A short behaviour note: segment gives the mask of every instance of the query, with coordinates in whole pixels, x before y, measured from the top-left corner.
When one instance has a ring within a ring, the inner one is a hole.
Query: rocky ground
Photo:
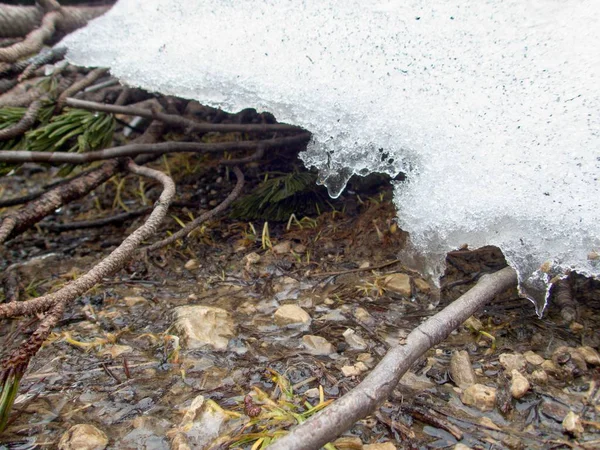
[[[396,259],[407,238],[395,225],[390,186],[386,183],[346,192],[342,198],[317,214],[283,223],[223,218],[205,225],[186,242],[177,243],[146,261],[138,259],[70,306],[60,326],[30,365],[21,387],[12,422],[0,439],[0,448],[112,448],[117,449],[258,448],[354,387],[393,345],[401,344],[412,329],[470,288],[480,275],[506,265],[498,249],[459,250],[450,254],[441,290]],[[453,448],[501,449],[600,448],[600,355],[599,283],[573,276],[570,281],[577,303],[574,316],[567,317],[551,305],[544,318],[538,318],[531,303],[508,291],[454,332],[448,340],[426,353],[404,377],[392,397],[373,415],[361,421],[334,443],[336,449]],[[4,250],[12,262],[23,261],[19,271],[27,298],[46,293],[85,272],[142,222],[142,217],[125,225],[54,233],[40,227],[10,242]],[[214,205],[234,184],[224,169],[180,177],[179,189],[201,195],[201,204]],[[71,221],[111,209],[118,183],[110,183],[91,196],[58,212],[58,220]],[[47,175],[34,165],[5,184],[7,196],[30,188]],[[7,346],[28,326],[25,319],[0,323],[0,337]],[[172,230],[197,212],[179,209],[164,227]],[[133,188],[122,192],[125,206],[139,199]]]

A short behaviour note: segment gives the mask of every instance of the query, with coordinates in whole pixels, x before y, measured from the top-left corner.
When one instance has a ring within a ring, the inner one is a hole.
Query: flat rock
[[[358,350],[365,350],[368,346],[365,340],[352,329],[347,329],[343,334],[345,340],[351,349]]]
[[[109,356],[114,359],[123,354],[127,353],[131,353],[133,351],[132,346],[115,344],[102,350],[100,353],[100,356]]]
[[[431,286],[424,279],[420,278],[413,278],[413,281],[415,286],[418,291],[424,294],[430,294],[431,292]]]
[[[292,244],[290,241],[284,241],[277,244],[272,247],[273,253],[281,255],[284,254],[290,253],[291,248]]]
[[[105,433],[94,426],[90,424],[79,424],[73,426],[66,432],[62,436],[59,442],[58,447],[59,450],[102,450],[106,448],[108,444],[108,439]]]
[[[557,422],[561,423],[570,411],[568,407],[558,402],[551,399],[543,399],[540,410],[547,417],[551,418]]]
[[[229,312],[223,309],[204,305],[180,306],[174,309],[175,320],[173,325],[176,332],[182,340],[182,345],[188,349],[196,349],[208,346],[215,350],[220,351],[226,350],[230,337],[234,336],[235,332],[235,328],[234,323]]]
[[[371,326],[375,325],[375,321],[373,317],[371,316],[367,310],[361,307],[357,307],[354,313],[354,316],[358,321],[370,326]]]
[[[473,406],[482,411],[490,411],[494,409],[496,401],[497,393],[496,388],[486,386],[479,384],[473,384],[464,391],[461,397],[461,401],[466,405]]]
[[[360,375],[361,371],[356,366],[352,366],[348,365],[347,366],[343,366],[341,369],[342,374],[346,377],[351,377]]]
[[[502,365],[506,372],[510,373],[514,370],[522,371],[526,368],[527,362],[524,356],[521,354],[516,353],[512,354],[504,353],[499,356],[499,361],[501,365]]]
[[[275,311],[274,316],[274,320],[277,325],[282,326],[302,324],[310,324],[311,318],[309,314],[303,309],[297,305],[293,304],[288,304],[280,307]]]
[[[335,349],[333,345],[323,337],[312,335],[305,335],[302,339],[304,346],[308,353],[315,355],[327,355],[335,353]]]
[[[387,275],[384,279],[384,283],[385,289],[396,293],[401,295],[405,297],[410,297],[412,294],[411,280],[409,275],[401,273]]]
[[[537,366],[541,365],[544,361],[545,359],[541,356],[532,351],[528,351],[524,353],[524,356],[527,362],[533,365]]]
[[[128,307],[131,307],[148,302],[149,301],[145,298],[141,296],[127,296],[129,297],[124,297],[123,300]]]
[[[386,443],[382,443],[368,444],[363,446],[363,450],[396,450],[397,448],[393,443],[389,442],[384,442]]]
[[[600,354],[593,348],[589,346],[582,346],[577,348],[577,351],[581,354],[584,359],[586,363],[595,366],[600,366]]]

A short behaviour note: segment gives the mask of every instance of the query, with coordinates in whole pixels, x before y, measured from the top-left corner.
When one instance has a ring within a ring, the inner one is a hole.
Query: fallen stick
[[[180,142],[174,141],[146,144],[138,144],[134,143],[121,146],[83,153],[51,152],[43,152],[23,150],[0,150],[0,162],[17,163],[31,162],[54,163],[83,164],[103,160],[125,157],[133,157],[144,154],[158,155],[174,153],[214,153],[227,151],[248,150],[262,150],[280,147],[299,145],[306,143],[310,140],[310,134],[305,132],[293,136],[256,141],[237,141],[212,143],[196,142]],[[257,157],[251,159],[231,162],[224,160],[220,163],[230,164],[249,162]]]
[[[315,450],[332,441],[359,420],[373,412],[381,402],[388,398],[401,378],[414,362],[428,350],[443,340],[456,328],[480,308],[492,300],[494,296],[517,284],[517,274],[512,268],[507,267],[497,272],[483,276],[473,288],[445,308],[412,331],[407,338],[406,344],[392,347],[381,361],[361,383],[348,393],[314,416],[309,419],[269,446],[267,450]]]

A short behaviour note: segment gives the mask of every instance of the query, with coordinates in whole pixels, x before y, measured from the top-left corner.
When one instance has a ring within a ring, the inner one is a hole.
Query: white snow
[[[589,253],[600,250],[600,116],[600,6],[596,0],[520,0],[516,1],[438,0],[240,0],[230,1],[120,0],[110,12],[63,40],[69,48],[68,58],[76,64],[107,67],[124,82],[154,91],[186,97],[233,112],[248,107],[270,111],[281,121],[300,125],[313,132],[313,140],[303,158],[307,165],[317,167],[332,196],[339,195],[351,175],[378,171],[394,175],[403,170],[409,181],[395,187],[399,224],[410,233],[416,251],[428,257],[430,274],[439,275],[444,253],[465,243],[472,248],[487,244],[498,245],[518,272],[524,292],[543,300],[549,278],[570,268],[594,277],[600,273],[600,261],[588,258]],[[553,266],[548,274],[538,269],[547,261]]]

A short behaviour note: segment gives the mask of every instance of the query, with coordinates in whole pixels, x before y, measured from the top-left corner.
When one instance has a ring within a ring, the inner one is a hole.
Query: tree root
[[[300,450],[317,449],[333,440],[356,422],[371,413],[390,395],[400,379],[416,360],[429,349],[446,338],[457,327],[481,307],[490,301],[494,296],[517,283],[517,273],[509,266],[495,273],[483,276],[473,288],[411,332],[407,338],[406,344],[393,347],[367,377],[351,391],[320,412],[292,430],[289,434],[279,439],[269,446],[268,450]]]

